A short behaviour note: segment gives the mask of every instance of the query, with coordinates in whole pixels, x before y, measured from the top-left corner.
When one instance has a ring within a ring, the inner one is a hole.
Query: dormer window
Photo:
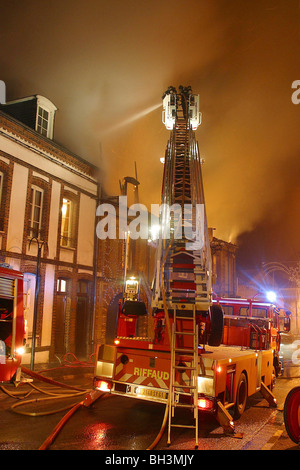
[[[47,137],[48,133],[49,119],[49,112],[44,109],[40,106],[39,105],[38,110],[37,124],[37,128],[36,130],[41,134]]]
[[[53,103],[46,98],[41,96],[42,95],[37,95],[37,103],[36,126],[36,131],[42,135],[46,137],[51,139],[53,138],[54,118],[54,114],[57,109]]]
[[[16,100],[10,101],[4,104],[0,105],[0,109],[6,113],[37,132],[46,138],[53,139],[54,122],[55,112],[57,111],[57,107],[48,99],[40,95],[33,95],[28,97]]]

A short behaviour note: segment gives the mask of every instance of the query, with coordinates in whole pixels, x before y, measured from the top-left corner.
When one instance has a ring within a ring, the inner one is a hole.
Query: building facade
[[[67,353],[72,353],[78,358],[86,358],[94,351],[96,343],[102,343],[112,338],[115,332],[118,303],[124,284],[124,274],[138,276],[141,281],[141,299],[150,305],[150,288],[155,266],[155,250],[147,240],[131,240],[127,255],[124,240],[97,239],[96,230],[98,220],[96,209],[99,203],[109,203],[117,206],[118,197],[110,198],[100,193],[98,169],[89,163],[53,141],[56,106],[45,97],[35,95],[0,105],[0,261],[24,273],[24,298],[26,327],[26,351],[22,363],[27,364],[31,361],[33,332],[36,325],[35,362],[46,363],[56,358],[60,359]],[[222,296],[235,295],[236,291],[235,245],[211,237],[213,271],[216,275],[215,293]],[[37,303],[35,298],[37,275],[39,280],[39,292]],[[34,321],[35,304],[37,307],[37,317]]]
[[[97,280],[96,307],[94,334],[95,343],[110,343],[114,340],[116,333],[118,306],[123,293],[124,280],[133,276],[140,281],[140,286],[139,299],[145,302],[149,310],[151,304],[150,293],[150,288],[154,271],[155,250],[147,240],[141,239],[134,240],[129,237],[125,239],[119,238],[113,239],[107,238],[98,240]],[[117,226],[116,233],[119,234],[119,214],[118,210],[119,198],[118,196],[109,197],[103,193],[100,203],[112,205],[115,209]],[[141,327],[141,336],[146,336],[147,325],[142,324]]]
[[[98,174],[97,168],[53,141],[54,122],[56,106],[43,96],[37,95],[0,105],[0,261],[24,273],[26,336],[26,352],[23,359],[25,364],[30,362],[37,273],[39,276],[39,290],[36,329],[35,362],[47,362],[56,356],[60,357],[71,351],[79,357],[88,355],[92,340],[91,335],[95,312],[94,297],[95,299],[97,245],[95,236],[96,210],[99,195]],[[40,257],[40,268],[37,272],[38,253]]]

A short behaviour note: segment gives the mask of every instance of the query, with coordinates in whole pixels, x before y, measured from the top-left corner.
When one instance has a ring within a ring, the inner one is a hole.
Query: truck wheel
[[[284,406],[284,421],[287,433],[292,441],[298,444],[300,441],[300,387],[295,387],[289,392],[286,398]]]
[[[220,346],[221,343],[223,338],[223,311],[221,306],[219,305],[212,305],[210,311],[210,332],[208,340],[208,345],[211,346]]]
[[[243,413],[245,409],[247,401],[248,395],[248,390],[247,379],[244,373],[241,373],[238,384],[236,394],[236,402],[235,406],[234,417],[235,419],[239,419]]]

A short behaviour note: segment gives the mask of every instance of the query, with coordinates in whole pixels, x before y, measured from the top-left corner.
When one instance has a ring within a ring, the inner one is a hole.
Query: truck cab
[[[0,383],[8,383],[19,379],[20,373],[21,358],[24,351],[24,340],[25,336],[24,317],[23,286],[23,274],[7,267],[0,266]]]

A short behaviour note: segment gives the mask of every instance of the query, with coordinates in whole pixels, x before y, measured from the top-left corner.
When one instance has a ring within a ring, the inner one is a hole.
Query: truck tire
[[[300,440],[300,387],[295,387],[289,392],[286,398],[284,406],[284,421],[287,433],[292,441],[299,444]]]
[[[239,419],[243,413],[245,409],[247,401],[248,395],[248,389],[247,378],[245,374],[241,373],[237,387],[236,394],[236,400],[234,413],[234,417],[235,419]]]
[[[208,345],[211,346],[220,346],[221,343],[223,338],[223,326],[224,322],[223,317],[223,311],[221,306],[219,305],[212,305],[210,311],[210,331],[208,339]]]

